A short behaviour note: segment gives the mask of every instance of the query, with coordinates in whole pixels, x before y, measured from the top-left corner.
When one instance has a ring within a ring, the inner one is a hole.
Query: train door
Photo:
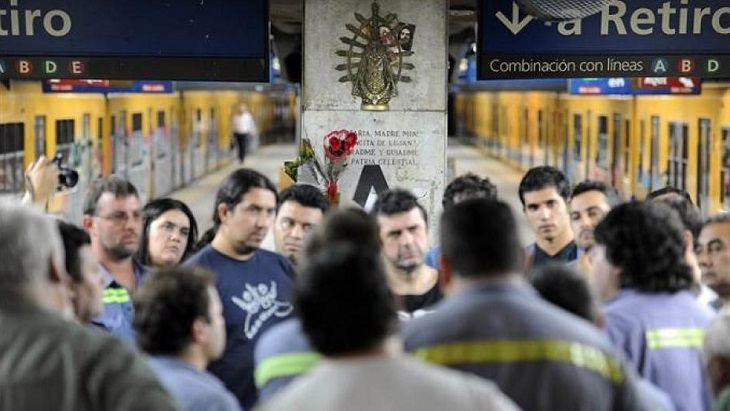
[[[622,173],[620,189],[620,193],[623,199],[628,200],[631,196],[631,182],[632,176],[631,172],[633,168],[631,164],[632,159],[631,156],[632,149],[631,142],[631,120],[627,119],[625,122],[623,133],[623,146]],[[641,150],[637,154],[641,159]],[[641,177],[636,177],[640,181]]]
[[[126,179],[129,179],[128,156],[129,158],[126,125],[126,110],[119,111],[119,116],[112,116],[112,127],[113,133],[112,137],[113,143],[113,156],[114,160],[113,165],[113,173]]]
[[[687,190],[687,184],[688,146],[688,127],[687,123],[669,122],[669,150],[667,162],[667,172],[666,185],[675,187],[683,190]]]
[[[127,165],[129,172],[129,176],[128,180],[137,188],[140,199],[144,205],[147,201],[150,195],[149,184],[149,173],[146,144],[144,136],[143,117],[143,113],[132,113],[132,131],[130,136],[128,161]]]
[[[156,124],[153,131],[154,163],[154,193],[157,198],[168,193],[172,190],[171,172],[172,168],[170,154],[173,148],[170,140],[167,125],[166,113],[163,109],[156,112]]]
[[[538,139],[538,143],[537,145],[538,149],[537,154],[541,159],[542,165],[549,165],[549,158],[548,154],[549,150],[549,145],[547,139],[546,127],[544,117],[544,112],[542,109],[538,111],[538,119],[537,123]]]
[[[177,115],[178,113],[175,107],[173,107],[170,112],[170,147],[172,170],[171,169],[172,180],[171,178],[172,189],[179,188],[182,184],[182,169],[183,165],[182,162],[183,156],[180,149],[179,120]]]
[[[0,124],[0,193],[16,193],[22,191],[24,176],[24,123],[14,123]]]
[[[96,139],[93,143],[92,148],[93,154],[92,167],[92,179],[100,178],[103,174],[103,161],[104,156],[103,149],[103,143],[104,121],[103,117],[98,117],[97,122],[97,132]]]
[[[721,159],[722,163],[720,183],[720,196],[723,210],[730,210],[730,127],[723,127],[721,131],[722,141],[722,157]]]
[[[619,185],[621,181],[621,169],[620,165],[621,161],[620,148],[621,142],[622,116],[618,113],[614,113],[613,120],[613,130],[611,142],[610,141],[611,146],[610,173],[610,184],[615,187],[620,188]]]
[[[586,147],[584,158],[584,168],[585,166],[584,174],[576,181],[582,181],[582,180],[590,178],[591,173],[593,146],[592,135],[592,113],[589,109],[586,115],[586,124],[587,128],[586,133],[586,138],[584,139]]]
[[[46,115],[38,115],[34,117],[34,141],[35,145],[34,150],[35,158],[36,158],[42,155],[48,156],[46,149]]]
[[[659,134],[660,118],[657,116],[652,116],[651,119],[650,153],[649,176],[649,184],[648,193],[659,188],[660,184],[659,155]]]
[[[573,134],[574,138],[573,145],[573,152],[572,161],[569,162],[567,169],[567,176],[572,182],[576,182],[580,181],[579,169],[582,162],[582,144],[583,140],[582,135],[582,115],[576,112],[573,117]]]
[[[598,117],[597,149],[594,161],[593,173],[590,176],[591,179],[602,181],[606,183],[610,183],[609,163],[608,154],[608,117],[603,115]]]
[[[488,137],[488,146],[490,150],[496,150],[498,146],[499,137],[499,133],[500,115],[499,105],[495,102],[493,103],[491,108],[492,110],[492,129],[490,134]],[[472,103],[473,107],[477,104]],[[475,128],[471,130],[476,131]]]
[[[206,171],[210,172],[214,170],[218,167],[219,154],[218,145],[218,133],[217,124],[215,116],[215,108],[211,108],[209,113],[208,132],[206,138],[207,143],[206,152]]]
[[[198,108],[194,111],[191,134],[191,138],[189,142],[190,152],[190,180],[200,177],[204,174],[204,161],[202,145],[201,143],[203,122],[202,115],[202,110]]]
[[[697,205],[704,216],[708,215],[710,208],[710,189],[709,185],[710,177],[710,157],[713,144],[712,139],[712,126],[711,119],[705,118],[700,118],[698,124],[698,160],[696,172],[697,176]]]

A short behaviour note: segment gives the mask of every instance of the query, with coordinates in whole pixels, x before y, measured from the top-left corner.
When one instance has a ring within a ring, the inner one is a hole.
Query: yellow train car
[[[581,96],[555,90],[489,91],[463,90],[452,96],[456,135],[475,137],[474,141],[489,153],[520,170],[543,164],[553,165],[563,170],[573,182],[589,179],[600,180],[613,185],[624,199],[645,197],[648,192],[669,185],[687,190],[704,215],[730,209],[730,83],[705,83],[699,95]]]
[[[265,89],[255,90],[235,88],[225,89],[218,85],[195,84],[195,89],[183,89],[167,93],[134,93],[44,92],[41,81],[8,81],[0,85],[0,194],[18,194],[24,189],[24,171],[41,153],[50,157],[60,152],[65,163],[79,172],[79,182],[74,188],[62,191],[49,205],[49,211],[61,214],[75,222],[80,222],[83,197],[90,181],[100,176],[115,173],[128,179],[137,187],[143,202],[155,197],[163,196],[228,163],[231,159],[231,119],[238,104],[247,103],[261,134],[267,141],[285,131],[289,140],[294,132],[296,93],[292,88],[279,88],[273,94]]]

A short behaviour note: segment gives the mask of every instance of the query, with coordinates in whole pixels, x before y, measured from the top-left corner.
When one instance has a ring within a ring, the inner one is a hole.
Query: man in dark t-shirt
[[[254,382],[253,347],[264,330],[290,317],[293,310],[291,302],[294,270],[289,260],[282,256],[259,248],[273,221],[277,203],[277,194],[274,186],[266,177],[255,171],[247,169],[240,169],[233,172],[223,183],[217,195],[213,229],[204,235],[204,240],[212,237],[212,241],[185,263],[206,268],[216,273],[216,285],[222,301],[227,334],[226,348],[222,357],[209,366],[209,371],[218,377],[237,398],[244,410],[252,409],[257,400],[257,392]]]
[[[560,261],[569,262],[575,260],[578,255],[578,251],[571,228],[567,202],[571,191],[570,183],[561,171],[551,166],[540,166],[528,170],[519,185],[519,194],[525,216],[535,235],[536,241],[526,249],[528,257],[526,270],[528,274],[532,269],[551,261]]]

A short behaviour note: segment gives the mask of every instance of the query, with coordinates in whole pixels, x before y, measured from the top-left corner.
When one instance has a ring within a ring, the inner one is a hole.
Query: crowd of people
[[[43,213],[42,208],[54,192],[58,169],[43,157],[28,169],[28,191],[22,200],[0,200],[0,404],[2,410],[336,410],[730,410],[730,216],[721,213],[703,220],[688,194],[670,186],[652,193],[643,201],[621,202],[613,187],[594,180],[572,185],[561,171],[551,166],[532,167],[521,180],[519,191],[523,217],[534,233],[534,243],[524,247],[519,233],[520,217],[500,196],[490,179],[469,174],[456,177],[445,189],[435,247],[429,247],[428,212],[410,191],[394,188],[381,193],[370,209],[333,207],[315,186],[294,185],[279,191],[267,177],[252,169],[238,168],[221,183],[212,205],[212,228],[199,236],[196,218],[183,201],[160,197],[143,205],[133,184],[115,175],[94,180],[86,194],[81,227]],[[274,240],[273,251],[261,247],[270,230]]]

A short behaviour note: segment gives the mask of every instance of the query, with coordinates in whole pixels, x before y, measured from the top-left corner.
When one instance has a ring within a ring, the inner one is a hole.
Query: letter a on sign
[[[376,194],[379,194],[389,188],[387,182],[380,166],[378,165],[364,165],[360,177],[358,181],[353,200],[363,208],[366,206],[370,192],[374,189]]]

